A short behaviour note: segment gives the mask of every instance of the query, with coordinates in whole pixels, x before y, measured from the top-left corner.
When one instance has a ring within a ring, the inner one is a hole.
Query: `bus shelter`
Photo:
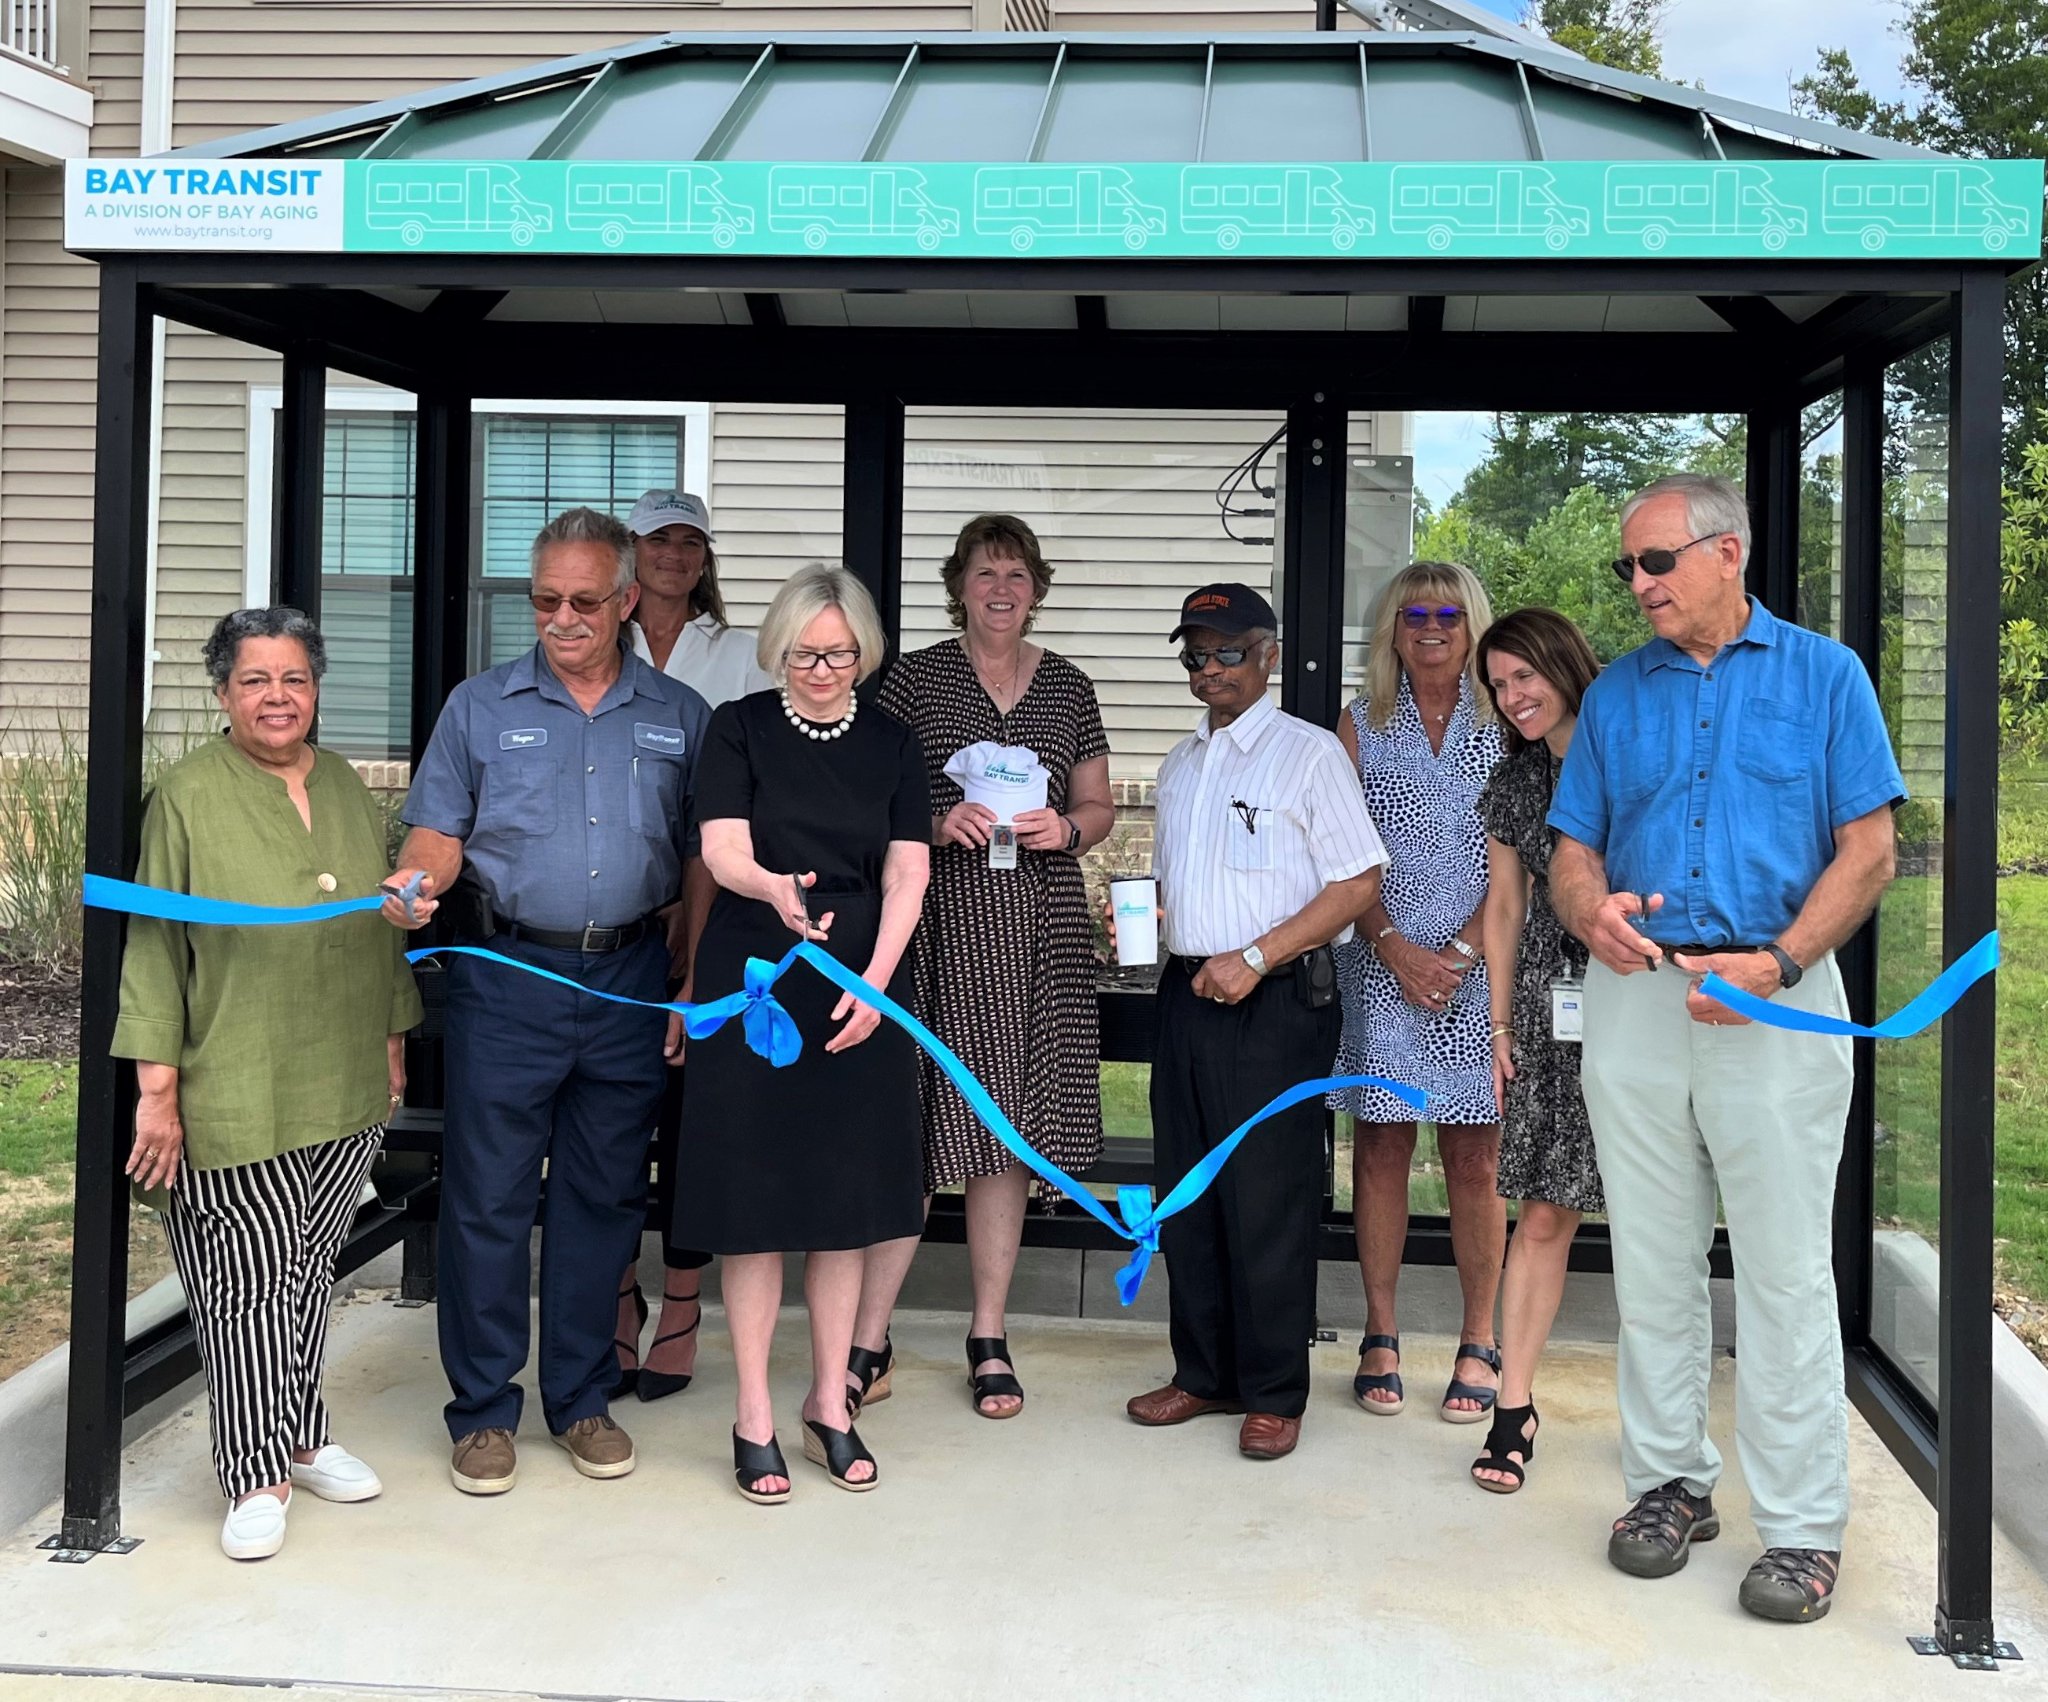
[[[656,398],[843,408],[843,555],[901,631],[907,409],[1252,408],[1281,418],[1277,584],[1286,708],[1329,726],[1346,697],[1350,423],[1366,410],[1709,412],[1745,421],[1754,595],[1775,614],[1834,631],[1887,689],[1886,479],[1904,448],[1886,413],[1903,364],[1936,345],[1935,448],[1919,468],[1944,486],[1936,569],[1907,600],[1942,660],[1908,685],[1944,756],[1924,806],[1934,968],[1995,926],[2001,388],[2006,280],[2041,255],[2042,165],[1949,159],[1478,34],[669,36],[143,159],[70,163],[66,245],[100,264],[88,868],[116,878],[132,871],[142,804],[153,319],[213,331],[283,357],[269,593],[319,615],[328,374],[387,384],[414,396],[410,734],[417,756],[449,689],[475,664],[473,403],[498,394]],[[1994,986],[1982,981],[1944,1023],[1938,1051],[1938,1364],[1916,1377],[1877,1318],[1878,1060],[1863,1041],[1838,1195],[1835,1253],[1851,1396],[1940,1512],[1932,1651],[1979,1663],[1994,1653],[1990,1571]],[[120,969],[121,919],[87,913],[64,1552],[77,1557],[119,1546],[121,1419],[197,1367],[189,1320],[123,1339],[132,1075],[108,1058]],[[430,1232],[439,1117],[428,1041],[376,1205],[362,1212],[348,1263]],[[1823,401],[1840,410],[1835,549],[1822,591],[1802,573],[1802,411]],[[1104,1057],[1146,1056],[1150,997],[1104,992]],[[1854,1013],[1874,1020],[1885,949],[1875,923],[1843,955]],[[1034,1241],[1080,1247],[1100,1233],[1083,1215],[1033,1218]],[[1416,1220],[1409,1260],[1447,1261],[1446,1224]],[[1093,1180],[1142,1179],[1141,1151],[1111,1154]],[[1608,1268],[1598,1225],[1581,1232],[1578,1267]],[[1347,1215],[1330,1211],[1325,1253],[1352,1257]],[[1091,620],[1141,618],[1107,597]]]

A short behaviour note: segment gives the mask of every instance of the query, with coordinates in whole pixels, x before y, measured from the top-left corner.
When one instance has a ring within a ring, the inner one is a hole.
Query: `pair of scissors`
[[[804,922],[803,937],[807,940],[813,939],[815,928],[808,903],[807,891],[801,876],[793,873],[791,879],[798,909]]]
[[[379,891],[399,899],[403,906],[408,922],[416,920],[415,904],[426,876],[424,871],[419,871],[401,885],[394,885],[389,882],[380,883]]]

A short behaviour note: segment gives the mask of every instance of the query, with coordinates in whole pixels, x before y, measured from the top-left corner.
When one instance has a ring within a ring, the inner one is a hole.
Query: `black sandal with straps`
[[[1359,1351],[1361,1363],[1368,1352],[1378,1349],[1387,1349],[1395,1355],[1397,1370],[1385,1373],[1359,1373],[1352,1379],[1355,1402],[1369,1413],[1391,1417],[1401,1411],[1405,1402],[1403,1382],[1399,1372],[1400,1344],[1398,1336],[1378,1334],[1364,1336]],[[1394,1398],[1389,1401],[1370,1399],[1372,1392],[1389,1392]]]
[[[639,1333],[650,1315],[647,1302],[636,1278],[630,1286],[620,1290],[617,1297],[621,1300],[631,1297],[635,1305],[637,1324],[633,1338],[615,1337],[614,1346],[631,1354],[637,1363],[633,1367],[620,1366],[609,1394],[611,1399],[621,1399],[637,1390],[642,1373],[639,1364]]]
[[[845,1431],[834,1430],[818,1421],[805,1419],[803,1448],[806,1459],[824,1468],[834,1486],[856,1493],[871,1491],[879,1482],[879,1470],[865,1480],[853,1480],[847,1475],[855,1464],[864,1461],[874,1467],[874,1457],[864,1446],[851,1426]]]
[[[639,1401],[650,1402],[686,1390],[693,1380],[693,1373],[675,1374],[659,1372],[643,1364],[638,1374],[636,1391]],[[663,1321],[670,1305],[694,1305],[695,1313],[690,1323],[682,1329],[657,1335],[650,1345],[648,1358],[665,1342],[687,1338],[698,1330],[703,1318],[701,1294],[687,1297],[674,1297],[664,1294]]]
[[[1025,1389],[1016,1377],[1006,1338],[970,1338],[965,1343],[969,1379],[976,1413],[986,1419],[1001,1420],[1016,1416],[1022,1409]],[[981,1404],[992,1398],[1005,1396],[1017,1398],[1019,1406],[1003,1412],[989,1412]],[[1013,1372],[977,1374],[974,1367],[991,1359],[1013,1366]]]
[[[1453,1376],[1449,1381],[1438,1415],[1446,1422],[1454,1424],[1480,1423],[1496,1405],[1499,1389],[1465,1382]],[[1471,1359],[1488,1365],[1498,1377],[1502,1364],[1499,1348],[1472,1342],[1461,1342],[1454,1357],[1454,1373],[1456,1360]],[[1472,1400],[1478,1404],[1472,1409],[1453,1408],[1449,1403],[1459,1399]]]
[[[893,1346],[889,1335],[886,1331],[881,1350],[871,1350],[855,1345],[849,1349],[847,1371],[860,1382],[858,1391],[849,1389],[847,1403],[850,1419],[858,1417],[863,1407],[884,1401],[890,1397],[893,1366]]]
[[[766,1442],[756,1443],[742,1438],[735,1427],[732,1433],[735,1478],[739,1493],[751,1501],[765,1505],[779,1504],[791,1498],[790,1474],[778,1441],[773,1435]],[[763,1492],[757,1486],[764,1480],[771,1477],[783,1479],[785,1487],[779,1491]]]
[[[1504,1495],[1518,1492],[1525,1480],[1524,1462],[1533,1459],[1540,1422],[1533,1400],[1528,1405],[1513,1407],[1497,1405],[1483,1451],[1471,1467],[1474,1483],[1487,1492]],[[1508,1474],[1514,1480],[1506,1484],[1477,1476],[1482,1470]],[[1519,1462],[1509,1456],[1518,1452],[1523,1458]],[[1525,1434],[1525,1426],[1535,1426]]]

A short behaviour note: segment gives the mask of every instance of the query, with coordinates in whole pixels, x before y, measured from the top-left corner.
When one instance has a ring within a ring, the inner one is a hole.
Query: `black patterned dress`
[[[1516,1072],[1506,1089],[1497,1190],[1507,1199],[1543,1201],[1581,1212],[1603,1212],[1604,1198],[1580,1082],[1581,1044],[1552,1039],[1551,982],[1562,974],[1583,978],[1589,957],[1584,946],[1565,931],[1551,904],[1548,871],[1556,835],[1546,822],[1560,764],[1541,740],[1510,753],[1480,796],[1479,810],[1489,836],[1512,849],[1531,878],[1529,900],[1517,950],[1511,1009],[1511,1051]]]
[[[919,1015],[961,1057],[1032,1146],[1071,1175],[1093,1166],[1101,1151],[1099,1044],[1093,935],[1080,863],[1065,853],[1021,850],[1015,870],[990,869],[984,848],[934,845],[925,907],[912,949]],[[961,788],[943,770],[956,751],[985,740],[1029,748],[1048,771],[1048,806],[1064,811],[1073,767],[1109,753],[1093,685],[1074,663],[1045,650],[1020,700],[1002,716],[983,688],[959,639],[902,655],[882,686],[879,704],[915,730],[925,752],[935,818],[962,801]],[[931,1060],[919,1051],[926,1190],[974,1176],[999,1174],[1015,1162]]]

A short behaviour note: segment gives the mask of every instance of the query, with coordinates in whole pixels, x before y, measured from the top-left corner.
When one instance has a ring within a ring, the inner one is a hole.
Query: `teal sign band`
[[[1117,164],[378,161],[345,164],[347,252],[485,252],[986,257],[1646,257],[1763,257],[2030,258],[2041,254],[2043,167],[2039,161]]]

